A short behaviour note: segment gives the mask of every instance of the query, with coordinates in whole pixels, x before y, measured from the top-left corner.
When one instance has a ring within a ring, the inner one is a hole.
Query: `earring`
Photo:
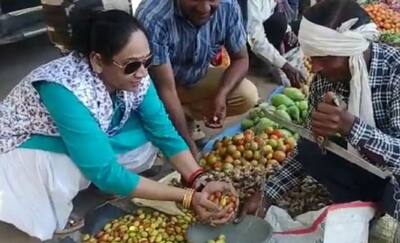
[[[93,70],[95,70],[93,71],[97,74],[100,74],[102,72],[101,68],[97,65],[95,65]]]

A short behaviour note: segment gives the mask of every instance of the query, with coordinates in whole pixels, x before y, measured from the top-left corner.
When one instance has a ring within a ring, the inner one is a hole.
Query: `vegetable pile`
[[[254,130],[257,135],[269,127],[277,128],[279,126],[264,116],[268,112],[273,112],[281,117],[286,120],[291,121],[298,124],[303,124],[308,116],[309,109],[308,102],[304,93],[300,90],[296,88],[285,88],[282,94],[278,94],[273,96],[271,100],[272,105],[265,103],[261,104],[250,111],[248,118],[242,120],[241,124],[243,129],[250,129]]]
[[[396,33],[395,32],[399,33],[400,31],[400,13],[397,12],[391,9],[387,4],[383,3],[373,3],[365,6],[364,8],[368,13],[373,20],[378,26],[382,31],[388,31],[392,33]]]
[[[318,210],[328,205],[332,204],[329,194],[325,187],[320,184],[315,180],[311,177],[305,177],[299,185],[289,192],[283,197],[276,202],[276,205],[288,211],[288,212],[293,218],[306,212]]]
[[[396,32],[385,32],[381,34],[380,39],[381,42],[386,43],[393,46],[400,47],[400,32],[394,33]]]
[[[186,231],[190,224],[194,223],[195,219],[190,211],[183,209],[185,215],[181,216],[171,216],[155,211],[148,209],[140,209],[134,214],[124,216],[114,220],[110,223],[106,224],[102,230],[94,236],[84,235],[82,239],[82,243],[111,243],[115,242],[128,243],[167,243],[186,242],[185,237]]]
[[[225,181],[232,182],[239,195],[240,199],[244,199],[252,195],[256,190],[260,189],[267,176],[279,169],[286,159],[293,151],[297,144],[296,140],[292,134],[288,131],[283,129],[274,129],[270,127],[256,136],[252,130],[247,130],[232,137],[226,137],[216,142],[213,149],[210,153],[206,154],[200,159],[199,164],[209,172],[214,180]]]

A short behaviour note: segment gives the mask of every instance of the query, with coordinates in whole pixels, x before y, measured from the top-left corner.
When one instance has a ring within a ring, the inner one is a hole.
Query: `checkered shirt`
[[[400,50],[383,44],[376,43],[372,45],[372,55],[369,73],[369,82],[372,94],[372,99],[376,128],[357,118],[346,140],[350,144],[372,163],[383,165],[396,175],[400,175]],[[294,157],[273,176],[269,178],[265,185],[265,189],[266,197],[271,200],[279,199],[283,195],[299,183],[304,174],[302,166]],[[331,91],[343,97],[344,102],[348,103],[349,89],[344,83],[331,83],[317,74],[311,85],[309,101],[311,110],[314,110],[322,100],[325,93]]]

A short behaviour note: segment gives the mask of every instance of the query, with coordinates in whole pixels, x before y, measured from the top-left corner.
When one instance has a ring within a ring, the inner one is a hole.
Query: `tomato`
[[[273,158],[277,161],[281,163],[282,162],[286,159],[286,153],[282,151],[275,151],[273,155]]]
[[[232,156],[229,155],[225,157],[224,162],[225,163],[233,163],[234,160]]]
[[[288,137],[290,138],[287,138],[285,142],[286,142],[287,146],[288,145],[290,150],[294,150],[292,149],[296,148],[297,144],[297,141],[292,137]]]
[[[242,155],[240,151],[235,151],[232,155],[233,158],[236,159],[240,159]]]
[[[278,130],[274,130],[272,133],[272,135],[275,135],[278,139],[283,137],[283,136],[282,132]]]
[[[223,167],[223,164],[221,162],[217,162],[213,165],[214,169],[214,170],[219,171],[221,171]]]

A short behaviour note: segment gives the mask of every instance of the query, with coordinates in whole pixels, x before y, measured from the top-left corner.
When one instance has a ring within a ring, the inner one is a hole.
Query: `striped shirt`
[[[185,19],[176,1],[172,0],[143,0],[136,11],[136,16],[148,31],[153,57],[153,65],[160,65],[170,63],[173,69],[177,85],[188,87],[195,85],[198,81],[204,77],[209,67],[210,61],[220,50],[222,45],[231,53],[238,53],[246,44],[246,35],[242,20],[240,8],[236,0],[221,0],[218,8],[207,23],[200,27],[195,26]]]

